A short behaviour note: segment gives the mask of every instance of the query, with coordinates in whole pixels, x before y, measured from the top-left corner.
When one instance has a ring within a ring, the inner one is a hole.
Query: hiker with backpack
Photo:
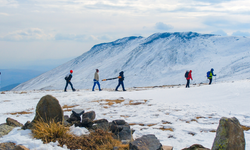
[[[74,91],[76,90],[74,89],[72,84],[71,81],[71,80],[73,76],[72,77],[73,70],[70,70],[70,72],[67,76],[66,74],[65,81],[66,79],[66,85],[64,91],[65,92],[67,92],[67,88],[68,84],[70,84],[73,92]]]
[[[97,68],[96,71],[94,75],[94,84],[92,90],[93,92],[97,83],[99,90],[100,92],[101,90],[99,80],[99,73],[98,75],[99,71]]]
[[[116,79],[118,78],[118,84],[115,90],[116,91],[118,91],[119,86],[122,85],[123,91],[126,91],[124,87],[124,85],[123,81],[125,77],[124,78],[124,73],[122,70],[119,74],[119,76],[114,78],[105,79],[101,80],[104,81]]]
[[[123,91],[126,91],[124,87],[124,82],[123,84],[124,77],[124,73],[122,70],[119,74],[118,78],[119,78],[117,87],[116,87],[115,91],[118,91],[119,86],[122,85]]]
[[[192,76],[191,72],[192,74],[192,70],[188,71],[190,72],[186,71],[185,75],[186,81],[187,79],[186,88],[190,88],[189,83],[190,85],[190,79],[193,80]]]
[[[215,70],[212,68],[211,69],[211,70],[207,72],[207,77],[209,80],[209,85],[211,85],[212,81],[212,77],[215,76],[216,76],[216,74],[214,75],[213,71]]]

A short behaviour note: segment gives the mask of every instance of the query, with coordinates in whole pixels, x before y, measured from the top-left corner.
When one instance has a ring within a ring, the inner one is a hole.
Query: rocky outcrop
[[[158,139],[157,139],[155,135],[151,134],[147,134],[149,135],[144,135],[140,138],[139,138],[134,141],[130,143],[129,144],[129,150],[162,150],[162,145]]]
[[[244,133],[237,118],[233,117],[234,118],[228,118],[224,117],[220,119],[219,125],[216,132],[216,136],[213,143],[212,150],[245,150],[245,142]]]

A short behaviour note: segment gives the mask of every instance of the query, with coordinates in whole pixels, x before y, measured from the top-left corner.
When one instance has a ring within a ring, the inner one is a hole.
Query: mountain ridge
[[[249,52],[250,46],[250,38],[229,36],[225,37],[212,34],[202,34],[194,32],[179,32],[167,33],[156,33],[146,38],[139,36],[132,36],[123,38],[107,43],[102,43],[95,45],[87,52],[64,64],[16,87],[12,90],[52,89],[63,89],[65,85],[64,77],[70,70],[74,70],[72,82],[75,88],[82,89],[86,88],[91,90],[93,83],[94,72],[97,67],[100,71],[100,79],[114,77],[116,77],[120,71],[124,71],[125,79],[125,87],[176,84],[182,84],[186,82],[185,78],[183,76],[186,70],[193,70],[194,83],[207,82],[206,76],[206,72],[212,68],[214,68],[216,73],[218,74],[217,81],[222,81],[244,79],[248,77],[250,72],[250,56]],[[101,82],[101,88],[115,88],[117,81],[113,81]]]

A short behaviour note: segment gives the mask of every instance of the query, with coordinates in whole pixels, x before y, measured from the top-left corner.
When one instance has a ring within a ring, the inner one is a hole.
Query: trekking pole
[[[215,77],[215,85],[216,83],[216,75]]]

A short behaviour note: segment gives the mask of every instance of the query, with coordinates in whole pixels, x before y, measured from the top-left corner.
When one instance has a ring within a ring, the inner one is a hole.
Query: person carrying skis
[[[119,86],[122,85],[123,91],[126,91],[124,87],[124,85],[123,81],[125,77],[124,78],[124,73],[122,70],[119,74],[118,78],[119,78],[117,87],[116,87],[115,91],[118,91]]]
[[[216,76],[216,74],[214,75],[213,71],[215,70],[212,68],[211,67],[211,72],[210,70],[207,74],[207,76],[209,80],[209,85],[211,85],[212,81],[212,77],[215,76]]]
[[[119,74],[119,76],[117,77],[107,79],[103,79],[102,81],[113,80],[118,78],[119,80],[118,79],[118,84],[115,90],[116,91],[118,91],[119,86],[122,85],[123,91],[126,91],[124,87],[124,85],[123,81],[125,77],[124,78],[124,73],[122,70]]]
[[[100,92],[101,90],[99,80],[99,73],[98,75],[99,71],[97,68],[96,71],[94,75],[94,84],[92,90],[93,92],[95,88],[96,83],[98,86]]]
[[[192,70],[188,71],[190,72],[186,71],[185,76],[187,81],[186,86],[186,88],[190,88],[189,83],[190,85],[190,79],[193,80],[192,76],[191,72],[192,74]]]
[[[70,72],[67,76],[66,74],[65,81],[66,79],[66,85],[64,91],[65,92],[67,92],[67,88],[68,84],[70,84],[73,92],[74,91],[76,90],[74,89],[72,83],[71,82],[73,70],[70,70]]]

